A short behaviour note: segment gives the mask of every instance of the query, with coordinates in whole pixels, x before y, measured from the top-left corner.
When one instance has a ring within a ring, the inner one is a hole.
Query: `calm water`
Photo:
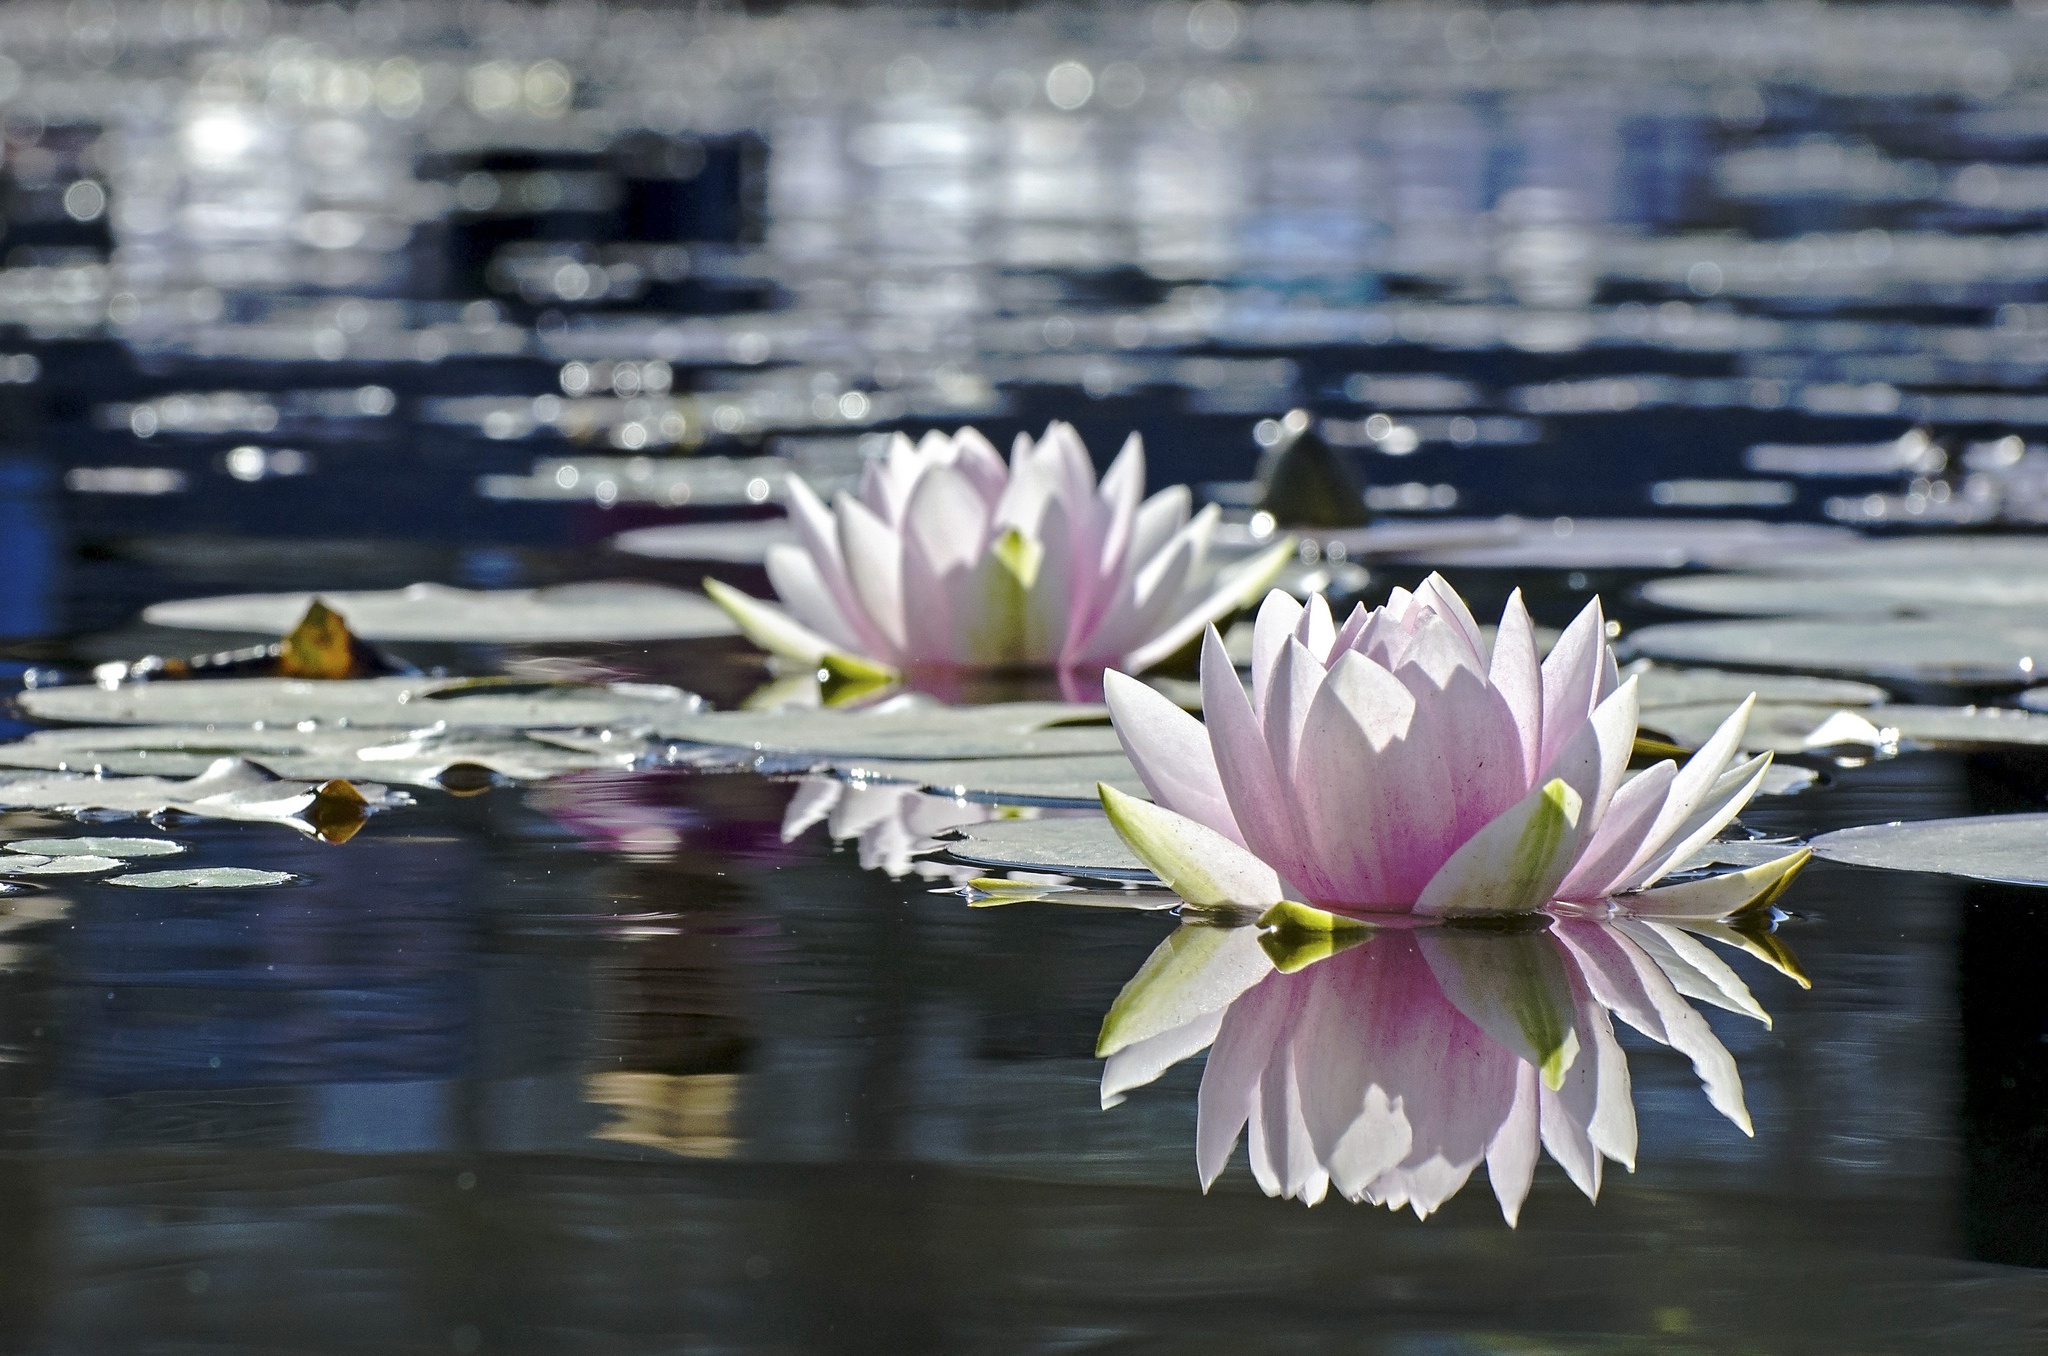
[[[0,625],[8,679],[214,643],[133,620],[153,600],[249,590],[545,583],[629,575],[694,585],[702,569],[611,552],[612,533],[773,504],[683,455],[787,458],[823,479],[857,465],[876,433],[974,421],[996,434],[1072,418],[1101,457],[1143,429],[1156,484],[1244,482],[1289,409],[1306,407],[1392,515],[1739,515],[1880,527],[2038,523],[2042,453],[2048,24],[2030,11],[1241,6],[1210,2],[995,15],[801,11],[753,18],[567,6],[14,5],[1,12]],[[1774,1025],[1707,1012],[1741,1067],[1755,1138],[1715,1114],[1683,1057],[1630,1035],[1641,1159],[1589,1205],[1546,1157],[1515,1231],[1477,1181],[1433,1219],[1264,1198],[1239,1156],[1206,1196],[1195,1173],[1197,1058],[1103,1112],[1096,1030],[1172,917],[1035,904],[972,911],[947,879],[860,869],[863,845],[782,831],[795,779],[658,769],[456,796],[431,790],[334,848],[268,826],[176,822],[194,860],[297,872],[277,891],[154,894],[83,883],[10,898],[0,973],[0,1344],[30,1353],[238,1351],[1769,1353],[2048,1349],[2048,899],[2041,892],[1815,863],[1782,903],[1812,991],[1735,956]],[[1743,823],[1769,833],[2048,807],[2048,764],[2024,751],[1827,765],[1818,789],[1756,802]],[[566,671],[677,683],[730,706],[764,677],[737,643],[561,648],[413,647],[407,657],[462,673]],[[1484,616],[1518,583],[1553,626],[1598,590],[1628,626],[1644,572],[1587,568],[1453,575]],[[63,816],[8,814],[6,838],[76,832]],[[1366,602],[1423,571],[1372,566]],[[1752,452],[1771,443],[1835,449],[1815,462]],[[674,470],[689,502],[644,487]]]

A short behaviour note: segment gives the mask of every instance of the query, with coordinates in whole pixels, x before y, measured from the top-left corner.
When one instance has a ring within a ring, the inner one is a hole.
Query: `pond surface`
[[[145,623],[147,606],[225,594],[725,579],[758,594],[787,476],[844,486],[894,433],[974,422],[997,438],[1070,419],[1103,464],[1133,427],[1147,437],[1153,490],[1184,481],[1229,510],[1222,535],[1248,551],[1263,455],[1311,428],[1361,483],[1373,527],[1310,532],[1287,584],[1375,604],[1441,566],[1485,620],[1520,586],[1541,626],[1562,628],[1596,592],[1624,638],[1703,613],[1829,616],[1644,635],[1644,654],[1878,682],[1894,702],[2015,709],[1932,715],[1830,687],[1767,728],[1813,784],[1756,799],[1741,830],[1786,840],[1886,822],[2048,811],[2048,742],[2023,715],[2048,571],[2029,531],[2046,517],[2048,19],[2018,10],[1200,5],[746,15],[579,6],[165,4],[0,9],[0,672],[19,694],[91,683],[95,665],[235,649],[276,637]],[[1389,1352],[2031,1352],[2048,1348],[2048,902],[2040,888],[1816,860],[1780,900],[1775,932],[1811,989],[1745,953],[1718,951],[1772,1022],[1696,1004],[1738,1069],[1753,1136],[1710,1104],[1687,1057],[1619,1026],[1641,1135],[1633,1173],[1611,1163],[1595,1204],[1546,1153],[1513,1229],[1478,1174],[1431,1215],[1268,1197],[1240,1144],[1206,1193],[1198,1169],[1199,1054],[1105,1110],[1097,1039],[1113,1003],[1180,919],[1128,890],[981,904],[937,837],[1000,814],[1088,814],[1010,768],[1012,795],[963,800],[813,770],[801,754],[706,768],[665,746],[610,760],[581,745],[579,771],[422,779],[335,843],[270,819],[0,813],[25,870],[0,908],[0,1345],[19,1352]],[[771,677],[745,642],[710,636],[611,642],[378,641],[388,657],[454,675],[674,685],[731,709]],[[1301,990],[1429,947],[1404,934],[1287,975]],[[1849,529],[1961,544],[1838,567]],[[950,689],[962,702],[1061,698],[1052,682],[1008,678]],[[1694,743],[1706,698],[1676,698],[1648,730]],[[1831,702],[1858,709],[1842,744],[1808,743]],[[1788,565],[1760,583],[1648,580]],[[16,705],[0,732],[10,744],[44,728]],[[215,868],[195,885],[116,877]]]
[[[860,869],[861,843],[782,833],[795,779],[672,770],[589,774],[466,797],[430,790],[334,847],[267,826],[176,821],[183,862],[276,869],[302,878],[282,889],[188,894],[55,882],[60,917],[19,930],[4,984],[8,1328],[24,1350],[100,1349],[150,1343],[314,1349],[748,1350],[1297,1348],[1338,1339],[1374,1350],[1824,1350],[2029,1349],[2048,1320],[2048,1177],[2037,1144],[2048,1059],[2048,1011],[2033,972],[2048,926],[2038,891],[1815,863],[1796,885],[1778,932],[1814,983],[1810,993],[1744,956],[1730,957],[1776,1024],[1703,1009],[1738,1064],[1756,1135],[1747,1139],[1708,1105],[1683,1057],[1625,1032],[1642,1135],[1638,1172],[1611,1171],[1594,1206],[1546,1159],[1514,1232],[1476,1182],[1429,1221],[1334,1200],[1314,1210],[1261,1195],[1239,1153],[1207,1196],[1194,1171],[1197,1059],[1102,1111],[1095,1034],[1118,991],[1172,927],[1170,915],[1033,903],[974,910],[951,881]],[[1826,772],[1823,787],[1754,803],[1743,822],[1771,834],[2041,806],[2035,759],[1922,753]],[[747,662],[619,645],[590,656],[616,669],[715,691]],[[64,834],[68,819],[14,814],[10,835]]]

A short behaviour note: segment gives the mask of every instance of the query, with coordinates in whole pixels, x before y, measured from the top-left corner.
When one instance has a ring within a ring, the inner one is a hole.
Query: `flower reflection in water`
[[[1614,1019],[1689,1057],[1711,1105],[1746,1134],[1753,1133],[1734,1061],[1688,998],[1770,1022],[1741,979],[1699,940],[1702,935],[1752,951],[1803,983],[1790,957],[1770,934],[1768,909],[1755,906],[1734,918],[1623,915],[1536,917],[1512,923],[1370,928],[1304,910],[1257,927],[1188,922],[1164,942],[1123,991],[1103,1025],[1104,1107],[1205,1048],[1210,1049],[1199,1093],[1197,1161],[1205,1189],[1218,1178],[1247,1129],[1250,1167],[1266,1193],[1316,1203],[1329,1193],[1428,1216],[1457,1193],[1482,1161],[1507,1222],[1516,1223],[1543,1150],[1590,1199],[1597,1198],[1605,1160],[1634,1168],[1637,1135],[1628,1064],[1616,1037]]]
[[[852,782],[816,773],[802,777],[790,801],[782,825],[782,840],[788,844],[822,820],[834,843],[856,840],[860,866],[866,870],[879,869],[898,879],[913,872],[928,879],[963,880],[977,872],[918,859],[919,855],[940,849],[938,836],[952,829],[986,821],[1001,813],[997,807],[928,794],[903,784]]]

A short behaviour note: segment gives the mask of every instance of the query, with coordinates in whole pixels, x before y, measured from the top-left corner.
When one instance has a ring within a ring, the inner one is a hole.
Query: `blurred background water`
[[[1192,4],[891,8],[29,0],[0,12],[0,635],[11,674],[165,647],[132,618],[149,601],[240,589],[522,584],[683,571],[607,549],[629,527],[771,513],[786,474],[842,484],[891,432],[974,423],[998,438],[1067,418],[1103,458],[1139,428],[1154,477],[1247,510],[1263,454],[1313,429],[1356,474],[1381,519],[1756,518],[1898,530],[2014,528],[2048,518],[2048,13],[2037,6]],[[17,924],[0,977],[0,1341],[17,1351],[1383,1351],[1387,1353],[2038,1350],[2048,1341],[2048,1019],[2038,975],[2048,911],[2026,890],[1814,867],[1790,929],[1816,989],[1752,974],[1775,1028],[1719,1021],[1758,1113],[1750,1141],[1709,1112],[1682,1060],[1636,1043],[1645,1164],[1589,1208],[1547,1164],[1517,1233],[1474,1191],[1432,1222],[1262,1199],[1239,1168],[1205,1198],[1193,1180],[1194,1069],[1103,1114],[1091,1049],[1102,1012],[1166,927],[1133,914],[1023,907],[972,914],[926,879],[859,870],[822,828],[783,842],[787,780],[663,772],[461,797],[432,792],[335,850],[248,825],[181,825],[180,839],[309,883],[210,903],[81,885]],[[1855,769],[1747,817],[1781,831],[2040,806],[2039,772],[1989,755],[1919,754]],[[756,677],[731,648],[705,644],[421,650],[460,670],[651,677],[734,701]],[[1553,625],[1617,572],[1535,568],[1516,575]],[[69,822],[13,815],[10,838]]]

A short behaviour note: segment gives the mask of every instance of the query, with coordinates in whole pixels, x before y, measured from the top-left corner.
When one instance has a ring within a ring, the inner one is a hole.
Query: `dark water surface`
[[[864,871],[817,828],[785,845],[780,830],[792,783],[756,775],[661,772],[593,775],[464,798],[431,791],[335,848],[264,826],[179,823],[192,860],[291,869],[307,879],[283,890],[189,896],[70,884],[35,897],[56,919],[15,929],[1,988],[5,1333],[19,1350],[1040,1351],[2025,1351],[2048,1339],[2048,1162],[2041,1150],[2048,1007],[2036,974],[2048,914],[2038,892],[1815,864],[1795,888],[1781,932],[1814,981],[1812,992],[1735,956],[1776,1026],[1709,1013],[1740,1066],[1757,1134],[1748,1140],[1709,1109],[1682,1057],[1629,1036],[1642,1136],[1640,1171],[1614,1174],[1593,1206],[1547,1161],[1514,1232],[1477,1182],[1429,1222],[1336,1201],[1314,1209],[1261,1197],[1241,1161],[1204,1197],[1192,1162],[1198,1059],[1109,1112],[1097,1109],[1095,1031],[1115,993],[1170,927],[1161,916],[1035,905],[973,911],[943,882]],[[1825,788],[1757,803],[1745,822],[1773,833],[2038,805],[2038,768],[1911,754],[1831,774]],[[65,832],[64,821],[13,814],[8,833]],[[645,657],[657,673],[702,685],[707,671]]]

